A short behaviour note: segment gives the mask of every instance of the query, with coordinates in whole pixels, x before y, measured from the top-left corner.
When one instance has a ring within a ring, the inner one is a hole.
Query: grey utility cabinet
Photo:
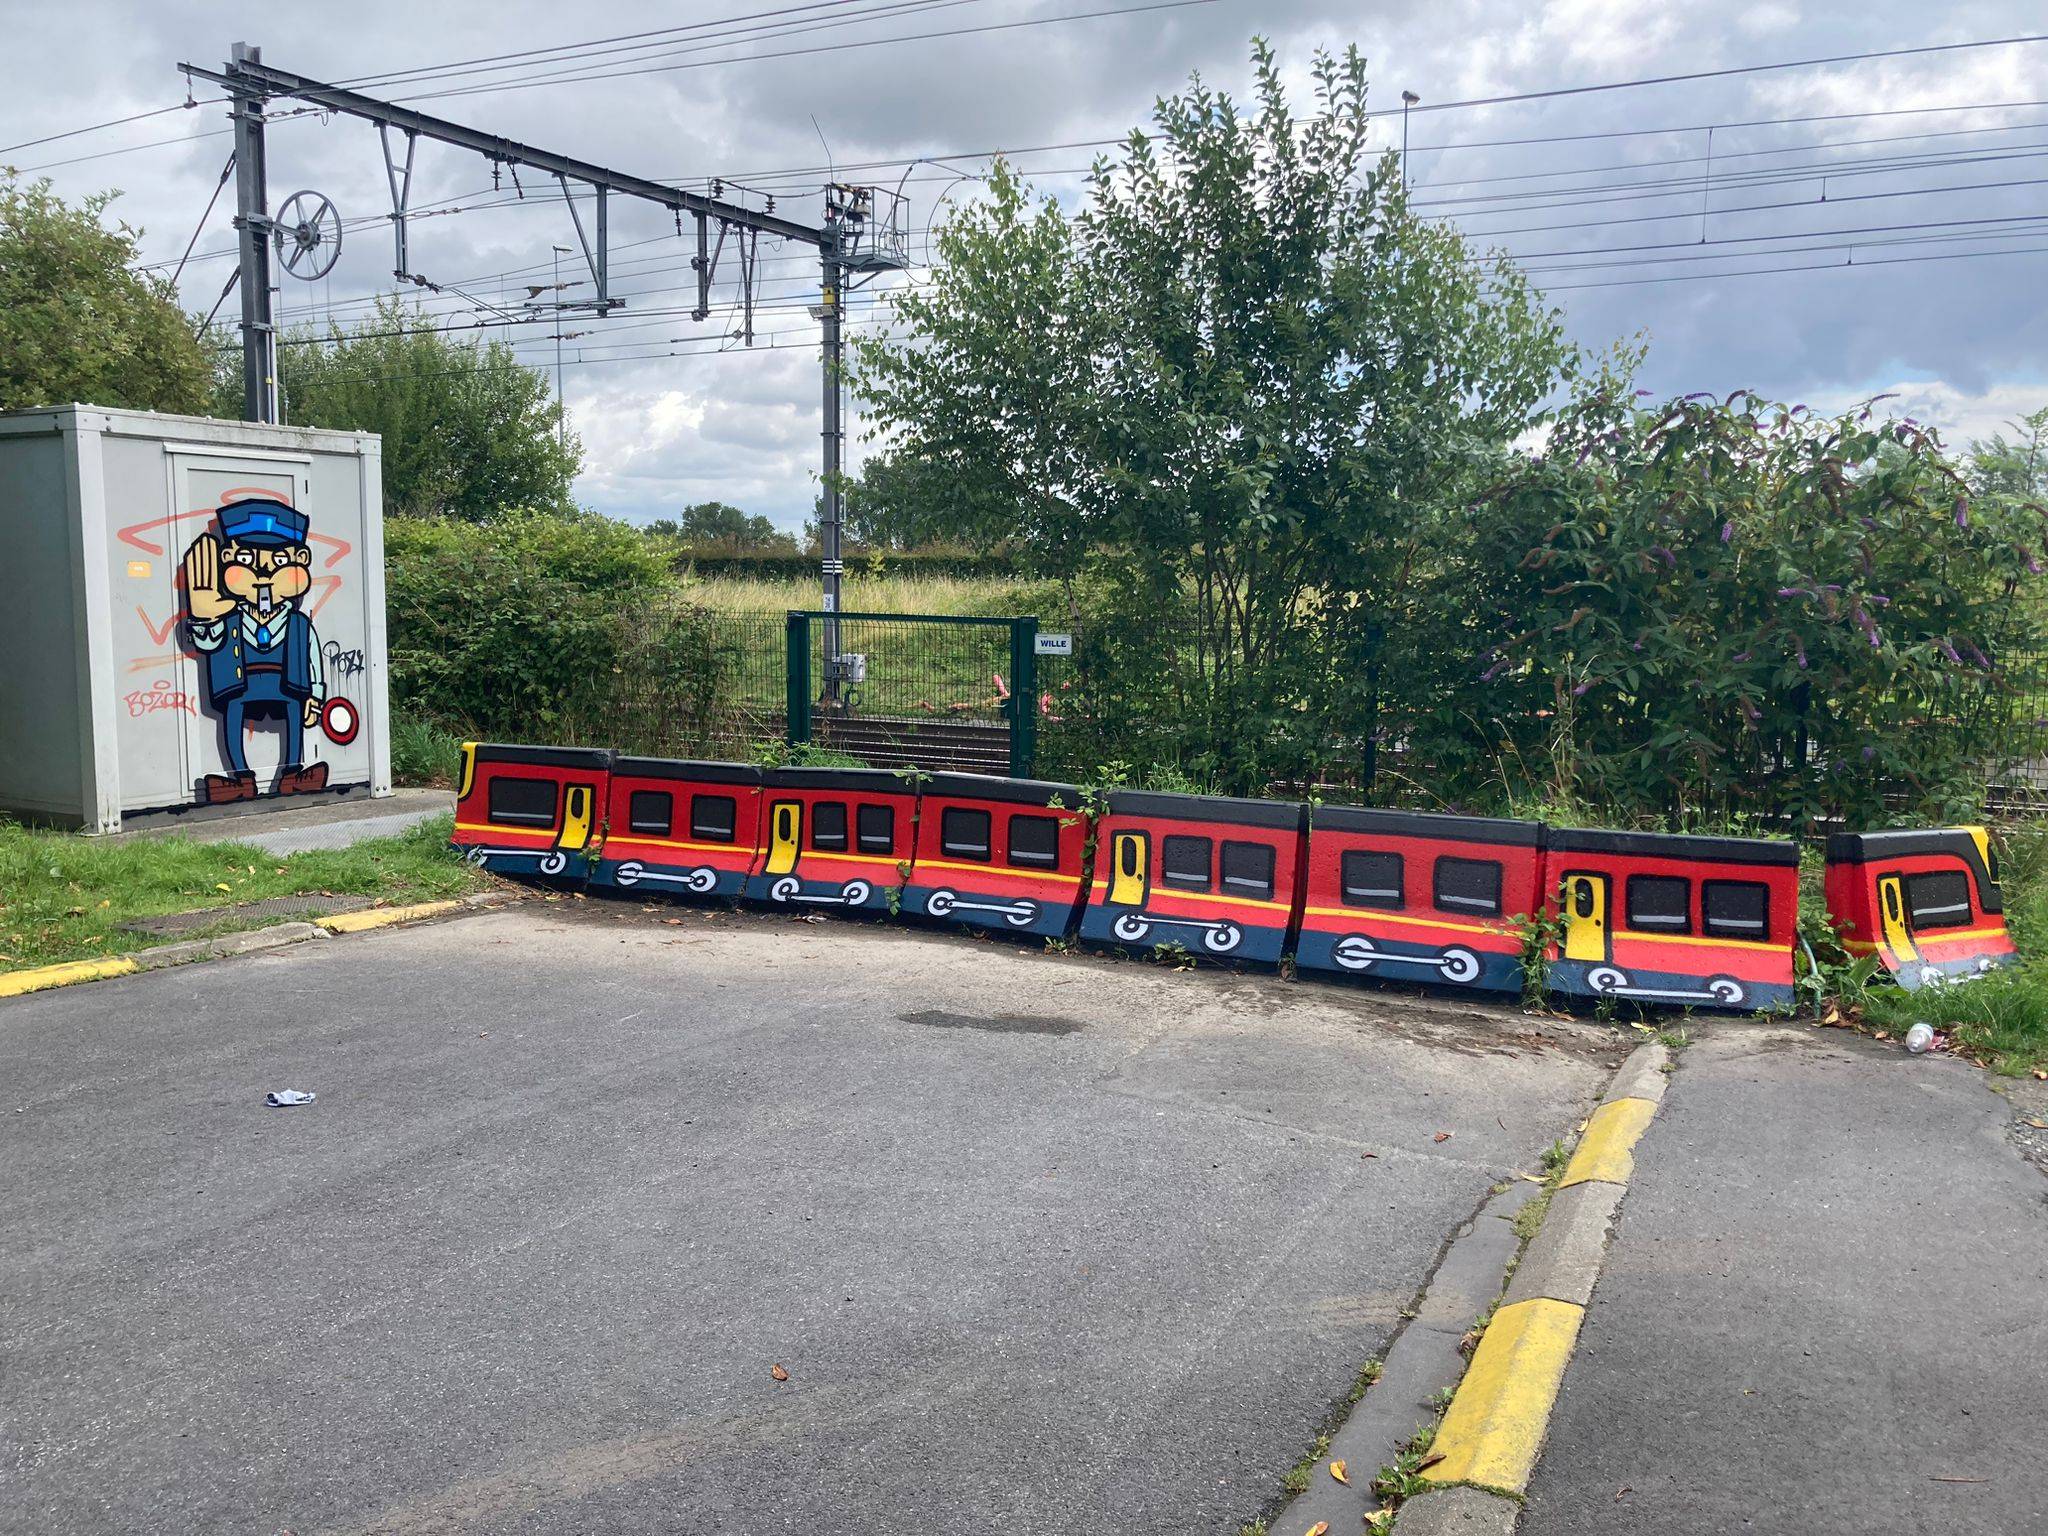
[[[126,815],[204,805],[255,809],[295,797],[390,792],[379,441],[377,436],[72,405],[0,413],[0,571],[9,587],[0,624],[0,812],[113,832]]]

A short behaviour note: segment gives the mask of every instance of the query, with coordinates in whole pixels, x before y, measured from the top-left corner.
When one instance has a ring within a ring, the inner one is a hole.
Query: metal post
[[[1409,185],[1408,168],[1408,142],[1409,109],[1420,102],[1420,97],[1411,91],[1403,90],[1402,95],[1402,146],[1400,167],[1403,192],[1407,190]]]
[[[237,178],[237,214],[233,223],[238,233],[245,421],[274,423],[279,419],[276,368],[276,338],[272,304],[270,223],[268,218],[263,111],[266,98],[259,90],[231,83],[234,102],[232,110]],[[260,48],[240,42],[233,45],[230,74],[236,65],[260,62]]]
[[[786,618],[786,740],[791,747],[803,745],[811,739],[811,717],[810,654],[808,617],[802,611],[790,610]]]
[[[822,259],[823,393],[823,484],[820,525],[823,611],[834,616],[839,612],[843,571],[841,473],[843,438],[841,415],[842,334],[841,315],[842,268],[829,245]],[[837,617],[827,617],[824,628],[824,652],[826,660],[826,698],[838,699],[840,639]]]
[[[1035,745],[1038,698],[1036,670],[1036,639],[1039,621],[1035,616],[1011,620],[1011,667],[1012,679],[1010,735],[1010,773],[1012,777],[1027,778],[1032,776],[1035,764]]]
[[[562,287],[559,278],[559,254],[569,253],[569,249],[555,244],[553,251],[556,331],[555,339],[558,416],[558,444],[566,448],[566,400],[563,383],[562,335],[561,328],[565,313],[561,299]]]

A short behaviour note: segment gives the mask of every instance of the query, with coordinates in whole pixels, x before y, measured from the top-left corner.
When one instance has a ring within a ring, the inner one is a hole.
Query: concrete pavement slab
[[[1528,1498],[1524,1536],[1609,1536],[1749,1530],[1839,1536],[1879,1531],[2048,1532],[2048,1462],[2041,1453],[2048,1333],[2048,1187],[2006,1134],[2010,1108],[1974,1067],[1842,1033],[1784,1025],[1714,1024],[1682,1053],[1659,1118],[1635,1148],[1633,1179]]]
[[[1250,977],[1194,976],[889,929],[556,902],[33,995],[1,1006],[0,1203],[9,1327],[0,1342],[0,1531],[1084,1531],[1229,1533],[1260,1510],[1486,1192],[1588,1112],[1620,1052],[1608,1031]],[[280,1086],[318,1091],[318,1104],[280,1114],[261,1105]]]

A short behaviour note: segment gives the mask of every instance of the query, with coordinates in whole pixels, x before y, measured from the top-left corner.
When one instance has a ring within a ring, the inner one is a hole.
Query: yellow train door
[[[1562,887],[1562,904],[1565,923],[1563,959],[1576,961],[1605,961],[1611,957],[1608,876],[1576,872],[1565,876]]]
[[[1111,842],[1111,880],[1107,898],[1109,904],[1142,908],[1148,892],[1148,835],[1139,831],[1123,831],[1113,834]]]
[[[768,856],[764,869],[768,875],[783,875],[793,872],[798,859],[802,819],[802,803],[793,801],[774,802],[770,811],[771,835]]]
[[[1905,916],[1901,875],[1888,874],[1879,876],[1877,883],[1881,941],[1899,965],[1917,963],[1920,957]]]
[[[594,824],[594,793],[590,785],[582,784],[570,784],[565,790],[563,826],[555,847],[570,851],[578,851],[587,847],[590,841]]]

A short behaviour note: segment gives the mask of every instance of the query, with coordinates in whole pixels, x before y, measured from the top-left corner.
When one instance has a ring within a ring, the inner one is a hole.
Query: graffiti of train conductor
[[[284,736],[275,791],[281,795],[325,789],[328,764],[304,762],[305,733],[317,723],[326,694],[320,642],[299,601],[311,586],[307,517],[279,500],[251,498],[225,504],[218,513],[219,534],[201,533],[185,553],[184,570],[190,642],[203,658],[208,706],[219,717],[225,774],[206,773],[199,792],[208,804],[255,798],[260,793],[246,756],[246,731],[251,724],[276,719]]]

